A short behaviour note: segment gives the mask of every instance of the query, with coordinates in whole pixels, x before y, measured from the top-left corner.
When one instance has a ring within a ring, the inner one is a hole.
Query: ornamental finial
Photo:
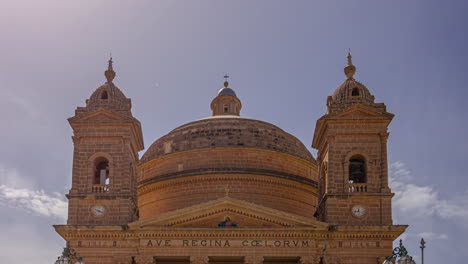
[[[108,83],[112,83],[113,79],[114,79],[116,74],[113,69],[113,67],[112,54],[108,62],[108,68],[105,72],[105,76],[107,80]]]
[[[352,62],[352,57],[350,53],[350,49],[349,49],[347,58],[348,60],[348,62],[347,66],[349,66],[353,65]]]
[[[227,81],[229,77],[226,73],[224,76],[225,81],[224,84],[225,89],[226,88],[228,88],[229,82]]]
[[[347,65],[344,69],[344,72],[347,78],[349,79],[353,79],[353,77],[356,71],[356,67],[353,65],[352,61],[352,57],[350,53],[350,49],[349,48],[347,59],[348,60]]]

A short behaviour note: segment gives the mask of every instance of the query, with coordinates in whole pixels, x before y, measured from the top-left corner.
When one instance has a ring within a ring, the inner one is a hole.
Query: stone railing
[[[95,184],[92,187],[92,192],[99,193],[104,193],[109,192],[110,189],[109,186],[110,185]]]
[[[367,184],[365,183],[350,183],[349,186],[349,192],[354,193],[359,192],[367,192]]]

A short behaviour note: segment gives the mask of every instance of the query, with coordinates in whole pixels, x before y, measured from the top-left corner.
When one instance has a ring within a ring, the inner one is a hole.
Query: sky
[[[468,124],[466,115],[468,43],[468,2],[420,0],[408,1],[299,1],[262,0],[136,1],[60,1],[56,0],[26,1],[0,0],[0,110],[2,114],[0,138],[0,263],[53,263],[65,243],[50,225],[66,223],[67,202],[64,196],[71,184],[72,132],[67,120],[105,80],[103,73],[111,52],[117,74],[114,82],[132,101],[134,114],[142,123],[145,147],[177,126],[210,115],[210,102],[222,86],[224,73],[230,74],[230,84],[244,105],[240,115],[273,123],[299,138],[316,157],[316,151],[310,147],[316,122],[326,111],[326,99],[345,79],[343,72],[349,48],[357,68],[356,79],[366,85],[378,102],[383,102],[395,116],[389,128],[390,136],[388,144],[390,180],[392,190],[394,223],[410,225],[402,238],[411,255],[420,263],[419,239],[426,239],[425,263],[464,263],[468,255],[468,176],[466,172],[468,141]]]

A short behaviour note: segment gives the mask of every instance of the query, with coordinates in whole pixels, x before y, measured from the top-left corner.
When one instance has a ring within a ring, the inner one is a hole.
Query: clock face
[[[352,208],[352,215],[356,217],[364,217],[366,215],[366,211],[367,211],[365,207],[361,205],[357,205]]]
[[[99,217],[101,217],[105,215],[105,211],[106,211],[105,207],[101,205],[96,205],[91,208],[91,210],[94,216]]]

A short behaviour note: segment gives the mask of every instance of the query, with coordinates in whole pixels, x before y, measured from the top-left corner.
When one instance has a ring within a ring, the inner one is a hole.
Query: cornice
[[[233,228],[192,228],[170,227],[154,227],[150,230],[139,229],[131,230],[123,230],[121,226],[113,226],[117,228],[105,228],[110,226],[85,226],[55,225],[55,229],[65,240],[74,239],[135,239],[190,238],[195,239],[199,238],[214,239],[212,238],[226,239],[265,238],[296,238],[316,240],[325,239],[336,240],[340,239],[347,240],[354,240],[379,239],[394,240],[406,230],[407,225],[356,226],[334,226],[333,231],[317,230],[315,228],[303,227],[256,228],[241,227]]]
[[[176,172],[153,178],[148,179],[140,182],[138,186],[139,195],[149,192],[168,187],[168,186],[210,180],[210,181],[217,180],[225,180],[227,175],[229,175],[229,180],[236,180],[262,182],[268,182],[295,188],[301,188],[306,191],[310,191],[310,189],[303,186],[317,188],[318,184],[316,181],[299,176],[280,172],[256,169],[239,169],[241,170],[226,168],[222,168],[220,169],[205,169],[188,171]],[[267,177],[254,177],[256,178],[245,176],[248,175],[252,175],[269,176]],[[161,183],[155,186],[154,183]],[[291,181],[289,182],[283,180],[285,179]],[[168,181],[170,180],[176,180],[174,181]]]

